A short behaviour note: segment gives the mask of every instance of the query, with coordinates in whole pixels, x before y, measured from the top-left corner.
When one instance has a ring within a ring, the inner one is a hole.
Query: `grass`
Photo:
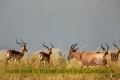
[[[3,72],[6,67],[5,63],[6,55],[6,50],[1,50],[0,53],[0,80],[120,80],[120,73],[118,74],[111,74],[113,75],[109,74],[6,74]],[[66,60],[66,54],[68,54],[64,52],[58,48],[53,48],[53,55],[52,53],[51,58],[50,62],[51,60],[50,66],[47,65],[46,67],[55,68],[80,68],[82,64],[81,63],[81,62],[76,59],[72,59],[69,61]],[[27,67],[36,68],[43,68],[43,66],[40,66],[40,60],[38,56],[39,51],[35,51],[33,52],[31,53],[33,54],[25,53],[25,55],[21,60],[20,64],[16,62],[15,63],[13,59],[12,58],[9,62],[7,66],[7,68],[29,68]],[[117,71],[120,71],[120,64],[117,64],[115,67],[113,64],[109,64],[112,65],[110,66],[115,68],[119,70]],[[92,67],[89,68],[96,68],[96,66]],[[114,79],[111,79],[112,78]]]

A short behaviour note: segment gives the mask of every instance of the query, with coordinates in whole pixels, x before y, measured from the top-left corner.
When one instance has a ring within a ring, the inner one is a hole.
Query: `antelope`
[[[71,58],[75,58],[79,60],[79,62],[80,60],[83,66],[85,65],[88,66],[92,65],[90,66],[92,66],[96,64],[99,64],[104,66],[105,65],[106,67],[107,62],[106,58],[106,54],[107,56],[108,54],[109,46],[106,44],[108,48],[108,49],[105,49],[102,45],[101,43],[101,48],[103,49],[104,53],[105,54],[93,52],[84,51],[82,52],[77,52],[78,47],[77,49],[74,49],[76,45],[79,45],[77,44],[73,44],[70,48],[69,54],[67,59],[70,60]]]
[[[117,62],[118,60],[119,55],[120,51],[120,48],[119,47],[115,45],[115,41],[114,40],[113,44],[116,48],[116,53],[111,53],[110,55],[111,61]]]
[[[26,49],[26,44],[28,43],[24,43],[21,38],[22,43],[19,43],[18,43],[16,38],[16,43],[19,44],[20,44],[21,48],[21,49],[20,53],[19,51],[11,50],[7,50],[7,55],[6,64],[8,61],[9,60],[14,57],[15,57],[15,62],[17,59],[20,63],[20,59],[24,56],[24,52],[25,52],[29,51]]]
[[[50,48],[44,45],[45,41],[43,44],[43,46],[47,48],[48,52],[49,53],[43,52],[43,51],[39,53],[40,62],[43,61],[44,61],[44,67],[46,63],[46,60],[50,65],[50,56],[52,53],[52,49],[54,46],[50,43],[52,47]]]

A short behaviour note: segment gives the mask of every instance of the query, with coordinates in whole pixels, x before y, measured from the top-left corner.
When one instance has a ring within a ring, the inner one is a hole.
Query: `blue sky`
[[[27,43],[27,48],[30,49],[36,46],[38,46],[34,49],[39,50],[43,48],[42,44],[45,42],[45,45],[50,46],[49,42],[51,42],[56,48],[61,47],[64,51],[68,51],[71,45],[75,43],[79,43],[78,47],[83,47],[81,46],[87,45],[89,45],[82,49],[85,50],[95,51],[101,44],[102,43],[106,43],[109,45],[110,49],[113,47],[113,41],[115,40],[117,45],[120,46],[120,41],[119,43],[120,37],[120,0],[0,0],[0,49],[12,49],[19,50],[20,46],[15,42],[16,38],[17,38],[20,43],[22,37],[23,41]]]

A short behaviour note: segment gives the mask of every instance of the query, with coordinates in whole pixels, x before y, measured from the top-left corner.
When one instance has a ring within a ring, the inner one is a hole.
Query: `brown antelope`
[[[50,56],[52,53],[52,49],[54,46],[50,43],[52,47],[50,48],[44,45],[44,44],[43,42],[43,46],[47,48],[48,52],[49,53],[43,52],[43,51],[39,53],[40,60],[41,61],[39,62],[44,61],[44,67],[46,64],[46,60],[50,65]]]
[[[81,61],[84,67],[85,64],[87,66],[92,65],[92,66],[96,64],[98,64],[103,65],[103,66],[107,64],[106,57],[106,56],[108,53],[109,46],[106,44],[108,48],[108,49],[103,48],[101,43],[101,48],[103,49],[104,53],[105,54],[93,52],[84,51],[82,52],[77,52],[78,47],[77,49],[75,49],[73,48],[77,45],[75,44],[73,44],[70,48],[69,55],[67,59],[70,60],[71,58],[75,58]]]
[[[17,45],[18,44],[20,44],[21,48],[21,49],[20,53],[19,51],[12,50],[8,50],[7,53],[7,55],[6,64],[8,60],[14,57],[16,61],[17,59],[20,63],[20,59],[24,56],[24,52],[27,52],[26,45],[27,44],[23,42],[21,38],[22,43],[18,43],[16,38]]]
[[[119,47],[115,45],[115,41],[114,40],[113,44],[116,48],[116,53],[111,53],[110,55],[111,61],[117,62],[118,60],[119,55],[120,51],[120,48]]]

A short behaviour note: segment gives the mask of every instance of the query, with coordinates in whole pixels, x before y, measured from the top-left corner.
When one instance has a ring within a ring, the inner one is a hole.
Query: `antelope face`
[[[75,52],[80,48],[74,49],[76,45],[79,45],[77,44],[73,44],[70,48],[69,55],[67,59],[69,60],[74,57],[74,52]]]
[[[21,52],[28,52],[27,48],[26,50],[26,44],[28,43],[24,43],[21,38],[22,43],[18,43],[16,38],[17,45],[18,44],[20,44],[21,48]]]
[[[108,55],[108,50],[106,50],[108,49],[104,50],[104,54]]]
[[[73,59],[73,53],[70,53],[67,59],[70,60],[72,57]]]
[[[72,48],[69,52],[69,55],[67,59],[70,60],[72,57],[73,59],[73,52]]]
[[[48,48],[48,53],[51,54],[52,54],[52,48],[50,48],[49,50]]]
[[[115,42],[114,40],[113,44],[117,49],[116,48],[116,53],[119,54],[120,53],[120,49],[116,44],[115,46]]]
[[[21,47],[23,51],[24,52],[28,52],[27,48],[26,50],[26,45],[22,45]]]
[[[117,48],[116,53],[120,53],[120,48]]]
[[[103,50],[105,55],[108,55],[109,46],[105,43],[107,47],[107,49],[105,49],[102,45],[101,43],[101,47]]]
[[[44,44],[43,42],[43,46],[47,48],[48,52],[48,54],[52,54],[52,49],[54,46],[50,43],[52,47],[50,48],[44,45]]]

